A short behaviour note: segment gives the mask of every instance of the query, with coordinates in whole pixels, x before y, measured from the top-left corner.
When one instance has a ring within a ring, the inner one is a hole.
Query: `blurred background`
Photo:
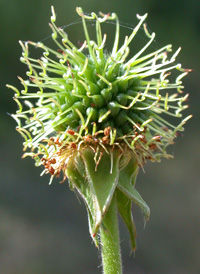
[[[199,107],[200,97],[199,87],[200,59],[199,49],[200,39],[200,1],[194,0],[170,0],[166,1],[154,0],[81,0],[62,0],[58,1],[38,0],[0,0],[0,103],[1,120],[0,125],[0,264],[0,274],[66,274],[70,273],[80,274],[85,273],[90,274],[101,273],[101,264],[100,255],[92,243],[88,230],[86,210],[84,206],[69,189],[67,182],[59,184],[55,180],[52,185],[48,185],[49,175],[40,177],[41,169],[35,168],[33,159],[21,160],[22,150],[22,137],[15,131],[16,123],[8,114],[16,111],[16,103],[12,100],[13,92],[5,87],[6,82],[21,89],[17,76],[25,77],[26,67],[20,63],[21,50],[18,40],[40,41],[44,39],[49,43],[51,31],[48,25],[50,14],[50,5],[54,5],[57,15],[57,26],[67,25],[66,30],[73,42],[79,44],[82,38],[82,24],[72,24],[78,17],[75,11],[75,6],[82,6],[85,12],[117,12],[122,24],[128,27],[121,27],[121,37],[131,33],[131,29],[137,24],[136,13],[143,14],[148,12],[147,24],[150,31],[155,31],[157,35],[155,43],[151,46],[153,50],[172,42],[174,50],[182,45],[182,50],[177,60],[182,63],[184,67],[194,69],[184,80],[185,91],[190,93],[189,102],[190,108],[183,112],[185,116],[192,113],[194,117],[185,125],[184,137],[178,137],[175,145],[171,150],[175,158],[169,161],[164,159],[160,164],[147,164],[145,168],[145,175],[141,170],[137,182],[137,188],[151,208],[151,217],[145,228],[143,218],[138,208],[133,207],[138,234],[137,242],[138,246],[135,256],[130,255],[130,250],[128,234],[124,226],[120,223],[123,262],[125,274],[195,274],[200,273],[200,183],[199,177],[200,151]],[[139,42],[144,43],[146,39],[141,31]]]

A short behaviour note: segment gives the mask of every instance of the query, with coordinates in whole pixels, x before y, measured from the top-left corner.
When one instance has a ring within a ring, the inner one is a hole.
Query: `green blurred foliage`
[[[157,33],[156,42],[151,46],[156,48],[172,42],[175,50],[181,45],[182,51],[178,59],[185,67],[194,69],[192,73],[184,79],[185,91],[190,93],[190,108],[185,112],[185,116],[191,113],[195,116],[187,123],[184,138],[179,137],[171,150],[176,159],[169,161],[163,160],[161,164],[148,164],[145,168],[146,173],[140,173],[137,184],[137,188],[151,207],[151,217],[144,230],[144,222],[138,209],[134,207],[138,236],[138,249],[135,256],[129,256],[128,234],[121,223],[121,236],[124,270],[125,274],[135,273],[140,274],[195,274],[200,273],[199,259],[200,255],[200,191],[198,175],[199,167],[200,132],[199,127],[199,109],[200,95],[198,85],[200,69],[199,59],[200,29],[200,2],[195,0],[170,0],[166,1],[154,0],[107,0],[71,0],[65,1],[31,0],[0,0],[0,81],[1,91],[0,96],[1,112],[0,135],[1,139],[0,148],[1,153],[0,162],[1,175],[0,184],[0,274],[22,274],[85,273],[92,274],[101,272],[99,255],[89,236],[85,209],[83,203],[79,203],[74,194],[69,189],[67,183],[59,184],[55,181],[50,187],[48,183],[48,176],[40,177],[41,168],[35,168],[31,159],[21,160],[22,150],[22,139],[15,130],[16,123],[8,114],[16,112],[16,105],[12,99],[13,93],[4,86],[8,83],[21,88],[17,75],[24,77],[26,69],[19,59],[21,52],[18,40],[49,41],[51,32],[48,26],[50,14],[50,5],[54,5],[58,17],[57,24],[61,26],[66,25],[66,30],[73,41],[78,44],[82,38],[82,30],[80,24],[68,26],[78,18],[75,11],[75,6],[82,6],[85,12],[116,12],[120,18],[121,24],[128,27],[122,27],[121,32],[122,37],[131,31],[137,21],[135,15],[149,13],[147,21],[149,30]],[[142,43],[144,38],[142,32],[138,43]],[[109,32],[113,35],[113,28],[106,26]]]

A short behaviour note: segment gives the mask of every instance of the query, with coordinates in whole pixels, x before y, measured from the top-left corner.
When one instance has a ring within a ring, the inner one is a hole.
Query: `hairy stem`
[[[103,224],[100,229],[101,247],[102,258],[103,268],[103,273],[106,274],[122,274],[122,269],[121,256],[119,238],[118,220],[117,213],[116,198],[114,194],[112,201],[108,210],[103,220]]]

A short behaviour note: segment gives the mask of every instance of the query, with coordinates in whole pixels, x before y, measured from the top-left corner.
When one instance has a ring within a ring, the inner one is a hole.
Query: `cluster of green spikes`
[[[19,107],[17,113],[12,115],[18,124],[17,130],[24,138],[24,157],[31,156],[36,160],[36,165],[44,165],[44,172],[52,175],[51,180],[62,171],[71,183],[72,188],[77,190],[84,199],[88,212],[91,236],[96,235],[114,194],[117,198],[118,209],[130,232],[133,251],[135,247],[135,230],[131,212],[131,200],[140,206],[147,220],[149,216],[149,208],[134,187],[135,180],[139,166],[143,166],[146,160],[159,161],[161,157],[170,158],[166,151],[167,146],[173,143],[178,131],[183,131],[183,125],[191,116],[182,119],[181,111],[188,107],[183,103],[187,100],[188,94],[182,95],[182,78],[190,71],[182,68],[180,64],[174,64],[180,48],[168,58],[168,52],[172,51],[172,46],[168,45],[145,55],[144,53],[155,39],[155,33],[150,34],[144,22],[148,14],[141,16],[137,15],[139,22],[130,35],[125,37],[123,45],[119,45],[120,24],[116,14],[102,14],[98,16],[94,13],[85,16],[81,8],[77,8],[77,13],[81,18],[86,39],[80,47],[75,46],[69,39],[64,30],[55,25],[56,17],[53,7],[50,26],[53,32],[52,38],[56,46],[54,50],[40,42],[36,43],[28,41],[24,43],[20,42],[23,50],[21,61],[28,66],[27,80],[18,77],[24,88],[21,92],[14,86],[6,85],[15,91],[14,99]],[[101,23],[116,21],[116,30],[114,42],[110,53],[105,48],[107,34],[102,34]],[[135,55],[129,58],[129,47],[138,31],[142,26],[148,41]],[[90,40],[86,21],[95,22],[96,26],[96,41]],[[29,46],[41,49],[44,53],[40,59],[34,59],[29,54]],[[179,74],[173,82],[169,80],[170,74],[175,71]],[[104,174],[109,169],[106,187],[100,183],[105,181]],[[181,118],[181,122],[173,124],[167,120],[169,116],[172,121]],[[106,197],[101,196],[103,191]],[[97,183],[94,178],[99,178]]]

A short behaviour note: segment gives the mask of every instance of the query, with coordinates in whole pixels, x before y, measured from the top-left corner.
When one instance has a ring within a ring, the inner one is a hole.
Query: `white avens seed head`
[[[25,138],[24,147],[25,152],[24,157],[31,156],[36,160],[36,165],[45,165],[45,172],[53,175],[58,175],[73,153],[87,146],[91,147],[96,154],[99,149],[106,151],[110,148],[118,148],[121,152],[129,150],[136,158],[139,165],[143,166],[146,160],[159,161],[161,157],[170,157],[166,150],[167,146],[173,143],[178,131],[183,131],[183,126],[191,115],[178,122],[176,120],[182,119],[182,111],[188,107],[184,104],[189,95],[182,95],[182,79],[190,71],[182,68],[180,64],[175,64],[175,59],[179,52],[180,48],[169,58],[167,53],[171,51],[172,46],[168,45],[151,53],[145,54],[146,49],[150,46],[155,37],[155,33],[150,34],[144,22],[148,14],[141,16],[137,15],[139,22],[130,35],[125,38],[123,45],[119,46],[119,33],[120,25],[116,14],[97,14],[85,15],[81,8],[77,8],[77,13],[81,17],[85,36],[85,40],[80,47],[75,46],[69,39],[64,30],[55,25],[56,17],[53,7],[50,26],[53,32],[52,37],[55,43],[54,49],[48,47],[41,42],[37,43],[28,41],[24,43],[20,42],[23,52],[20,60],[28,66],[27,79],[19,78],[24,89],[20,92],[14,87],[7,85],[16,92],[14,98],[20,109],[12,115],[18,124],[17,131]],[[143,24],[148,41],[134,56],[129,56],[129,46]],[[102,34],[101,23],[116,21],[116,31],[112,49],[109,53],[105,47],[108,34]],[[91,41],[87,27],[87,21],[94,22],[96,26],[96,41]],[[43,53],[39,60],[32,58],[29,54],[31,46],[42,49]],[[180,72],[175,81],[171,81],[170,74],[176,72]],[[173,118],[174,123],[168,121],[168,117]],[[26,109],[23,102],[26,102]]]

